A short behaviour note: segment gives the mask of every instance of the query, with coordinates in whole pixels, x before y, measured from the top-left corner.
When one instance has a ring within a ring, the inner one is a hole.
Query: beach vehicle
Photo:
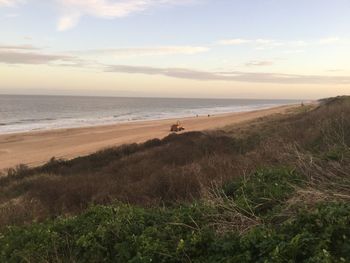
[[[185,130],[185,128],[181,125],[179,121],[175,124],[171,125],[170,131],[173,132],[179,132]]]

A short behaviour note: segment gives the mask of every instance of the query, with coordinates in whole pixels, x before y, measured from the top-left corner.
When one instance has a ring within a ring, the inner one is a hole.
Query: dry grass
[[[235,232],[243,235],[255,226],[262,224],[262,219],[254,213],[253,209],[247,204],[248,209],[244,209],[236,203],[233,199],[229,197],[224,193],[220,187],[213,187],[211,191],[207,191],[205,197],[206,204],[212,207],[215,207],[218,212],[215,214],[211,214],[209,220],[210,224],[216,231],[219,235],[223,235],[230,232]]]

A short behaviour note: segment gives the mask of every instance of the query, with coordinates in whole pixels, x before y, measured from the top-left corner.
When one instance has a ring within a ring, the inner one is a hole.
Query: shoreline
[[[84,124],[78,123],[67,125],[58,126],[47,123],[45,128],[19,129],[0,131],[0,136],[3,135],[19,134],[50,131],[71,129],[86,128],[91,128],[95,127],[116,125],[134,123],[134,122],[157,121],[182,119],[191,118],[196,116],[203,117],[207,116],[207,114],[211,114],[211,116],[223,115],[237,113],[242,113],[246,112],[263,110],[282,106],[295,105],[297,103],[289,103],[287,104],[283,104],[267,105],[254,107],[244,108],[237,110],[216,111],[216,108],[211,109],[214,111],[203,112],[201,113],[183,114],[179,113],[179,115],[171,115],[164,117],[153,117],[141,118],[118,120],[110,120],[102,121],[98,119],[92,120],[85,119],[88,121]],[[106,117],[103,119],[109,119],[112,117]],[[62,119],[58,119],[55,121],[62,121]],[[78,120],[83,120],[82,118]]]
[[[198,117],[194,114],[190,115],[186,115],[172,116],[161,118],[154,118],[127,120],[101,123],[97,124],[89,124],[78,126],[57,127],[52,128],[40,129],[35,129],[19,131],[4,132],[0,132],[0,136],[11,135],[22,135],[30,133],[42,133],[60,131],[64,130],[65,131],[79,129],[85,129],[98,128],[114,126],[120,125],[141,123],[145,122],[172,121],[192,119],[203,118],[207,118],[207,114],[198,114]],[[275,108],[300,105],[295,103],[293,104],[289,104],[273,105],[260,108],[251,108],[246,110],[236,111],[221,112],[210,114],[211,117],[218,117],[229,116],[235,114],[240,114],[250,112],[255,112],[267,110]]]
[[[283,113],[289,109],[297,107],[299,104],[290,104],[280,106],[250,111],[217,114],[209,116],[186,117],[152,120],[147,120],[133,121],[121,123],[73,128],[63,128],[25,132],[11,133],[0,134],[0,171],[20,164],[24,164],[32,167],[44,164],[53,157],[57,158],[70,159],[87,155],[106,148],[131,143],[141,143],[151,139],[157,138],[161,139],[170,134],[169,126],[178,120],[186,127],[185,132],[215,129],[229,125],[252,120],[274,114]]]

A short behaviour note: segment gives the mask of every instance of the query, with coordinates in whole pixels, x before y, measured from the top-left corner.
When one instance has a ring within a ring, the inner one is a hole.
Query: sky
[[[315,99],[332,96],[350,94],[350,0],[344,0],[0,0],[0,94],[41,94],[110,96],[228,98]]]

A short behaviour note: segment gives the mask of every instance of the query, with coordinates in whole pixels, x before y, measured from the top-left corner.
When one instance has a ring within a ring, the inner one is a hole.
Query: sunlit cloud
[[[78,23],[81,17],[86,15],[96,17],[108,19],[119,18],[129,16],[129,15],[162,5],[171,5],[192,2],[191,0],[121,0],[117,1],[107,0],[60,0],[61,5],[63,9],[63,14],[58,22],[57,29],[60,31],[64,31],[75,27]]]

